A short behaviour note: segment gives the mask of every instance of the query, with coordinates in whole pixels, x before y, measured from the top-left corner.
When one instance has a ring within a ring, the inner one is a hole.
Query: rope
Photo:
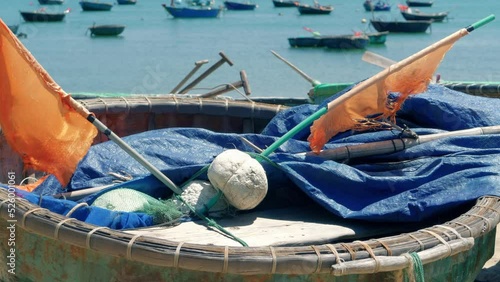
[[[208,214],[209,210],[218,202],[223,195],[223,193],[222,191],[217,189],[217,194],[212,197],[206,204],[203,204],[203,208],[199,211],[201,214]]]
[[[341,275],[344,275],[346,271],[346,267],[342,258],[340,258],[339,254],[335,247],[331,244],[326,244],[326,245],[332,252],[335,256],[336,260],[336,264],[340,265],[339,266],[340,272],[341,270]],[[335,270],[334,269],[332,264],[332,268],[331,271]]]
[[[381,244],[382,247],[386,249],[387,253],[387,256],[392,256],[392,251],[388,245],[382,241],[378,239],[372,239],[375,241]]]
[[[318,260],[316,270],[313,272],[315,273],[319,272],[321,270],[322,264],[322,260],[321,253],[317,246],[312,245],[311,247],[312,247],[318,257]]]
[[[487,230],[491,230],[491,224],[488,218],[475,214],[468,214],[468,213],[465,215],[469,216],[476,217],[484,220],[487,226],[485,230],[484,231],[484,227],[482,231],[485,232]]]
[[[26,219],[27,215],[28,215],[36,211],[41,210],[46,210],[45,208],[39,207],[37,208],[35,208],[26,212],[25,214],[24,212],[21,222],[21,227],[25,229],[26,229],[25,224]]]
[[[55,229],[54,232],[54,237],[57,241],[59,238],[59,231],[61,226],[65,223],[72,220],[76,220],[73,218],[67,218],[61,221],[57,224]]]
[[[350,253],[351,257],[351,259],[353,262],[356,258],[356,254],[355,251],[351,248],[345,243],[339,243]]]
[[[182,246],[185,242],[180,242],[176,249],[174,257],[173,267],[177,269],[178,268],[178,264],[180,255],[180,251]]]
[[[229,253],[228,250],[228,246],[225,246],[224,253],[224,263],[222,273],[225,274],[227,273],[228,265],[228,257]]]
[[[473,237],[473,231],[471,227],[464,223],[456,221],[450,221],[450,223],[452,223],[465,227],[470,232],[470,236],[468,237]]]
[[[420,246],[420,251],[424,250],[425,248],[425,246],[421,240],[420,240],[415,236],[411,234],[408,234],[408,236],[416,241]]]
[[[457,239],[463,239],[463,238],[458,232],[458,231],[451,227],[443,225],[435,225],[435,227],[438,227],[443,228],[452,232],[453,233],[457,236]],[[451,239],[449,240],[453,239],[451,237],[447,235],[445,231],[444,234],[445,234]]]
[[[0,208],[4,205],[2,204],[8,203],[6,202],[12,201],[11,198],[7,198],[7,199],[1,202],[0,203]]]
[[[196,216],[205,221],[209,227],[212,227],[218,230],[227,235],[232,239],[238,242],[243,246],[248,247],[248,244],[228,231],[224,228],[216,223],[216,221],[200,213],[192,206],[188,203],[179,195],[174,195],[177,199],[186,205]]]
[[[410,260],[410,267],[413,271],[411,273],[412,277],[411,281],[419,282],[423,282],[425,281],[423,265],[421,260],[418,254],[414,252],[413,252],[409,254]]]
[[[29,177],[25,177],[20,183],[19,186],[22,186],[26,180],[27,181],[32,180],[37,181],[38,179],[34,177],[28,176]]]
[[[133,236],[127,244],[126,256],[127,260],[132,260],[132,249],[133,245],[137,238],[141,237],[143,235],[141,234],[137,234]]]
[[[451,256],[452,252],[452,249],[448,242],[441,237],[441,236],[434,232],[429,230],[423,229],[422,231],[427,233],[433,236],[437,239],[444,245],[448,247],[448,255],[446,256]]]
[[[270,246],[269,246],[272,258],[272,265],[271,274],[275,274],[276,271],[277,261],[276,253],[274,247]]]
[[[476,205],[473,207],[478,208],[483,208],[491,211],[495,213],[500,213],[500,211],[499,211],[496,209],[492,208],[488,206],[480,205]]]
[[[92,234],[99,230],[104,229],[108,229],[107,227],[101,226],[102,227],[98,227],[92,230],[88,233],[87,232],[86,239],[86,248],[88,249],[92,249],[91,246],[91,238]]]
[[[89,205],[85,202],[81,202],[83,203],[80,203],[74,206],[73,208],[69,210],[65,216],[69,217],[71,215],[79,208],[83,206],[87,206]]]
[[[380,268],[380,262],[379,260],[374,253],[372,249],[367,243],[360,241],[355,241],[355,243],[358,243],[362,245],[366,250],[375,262],[375,268],[373,272],[374,273],[378,273]]]

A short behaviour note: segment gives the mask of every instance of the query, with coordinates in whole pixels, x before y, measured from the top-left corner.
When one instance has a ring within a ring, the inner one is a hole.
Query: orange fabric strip
[[[54,174],[64,187],[68,183],[78,163],[87,152],[97,132],[94,126],[72,108],[69,103],[70,96],[62,90],[4,23],[0,19],[0,125],[8,143],[14,151],[22,157],[25,167]]]

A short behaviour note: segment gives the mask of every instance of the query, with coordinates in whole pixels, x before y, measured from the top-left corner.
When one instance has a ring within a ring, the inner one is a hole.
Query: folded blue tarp
[[[258,207],[286,204],[285,196],[306,194],[311,198],[303,201],[317,203],[333,214],[346,218],[385,222],[417,222],[439,215],[471,202],[484,195],[500,196],[500,134],[482,135],[462,137],[451,137],[423,144],[395,153],[339,162],[295,154],[309,150],[307,139],[309,132],[308,127],[279,148],[269,159],[279,166],[263,161],[269,182],[269,192],[265,202]],[[253,149],[241,141],[238,134],[223,134],[195,128],[173,128],[140,133],[123,139],[177,184],[181,185],[224,150],[235,148],[248,153]],[[404,124],[420,135],[487,126],[500,125],[500,99],[478,97],[456,92],[440,86],[431,85],[426,93],[413,96],[406,101],[398,114],[398,125]],[[110,184],[115,179],[110,172],[133,176],[133,180],[115,185],[114,188],[126,187],[145,192],[155,197],[167,197],[172,193],[145,169],[112,142],[106,142],[92,147],[77,169],[68,187],[69,191]],[[260,148],[265,148],[318,109],[318,105],[303,105],[291,108],[278,114],[261,134],[241,134]],[[83,207],[74,216],[81,220],[117,229],[139,227],[153,224],[150,215],[112,212],[94,207]],[[324,148],[330,148],[398,138],[399,132],[386,130],[363,132],[345,132],[334,137]],[[34,193],[19,194],[34,203],[40,203],[37,194],[51,194],[63,191],[54,177],[47,179]],[[44,196],[42,206],[62,214],[72,208],[76,203]],[[90,204],[102,192],[83,199]]]

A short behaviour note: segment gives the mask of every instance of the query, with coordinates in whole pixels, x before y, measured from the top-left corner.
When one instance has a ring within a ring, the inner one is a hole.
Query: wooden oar
[[[491,134],[500,134],[500,125],[495,126],[481,127],[456,131],[424,135],[420,135],[417,139],[409,138],[399,138],[390,140],[373,142],[364,144],[345,146],[333,149],[329,149],[323,150],[318,154],[311,152],[298,153],[297,155],[314,156],[318,156],[325,159],[332,160],[342,160],[363,157],[385,154],[388,154],[400,151],[413,147],[417,145],[449,137],[468,136]]]
[[[364,61],[383,68],[386,68],[396,63],[398,63],[397,62],[387,58],[375,53],[369,51],[365,51],[362,57],[363,62]]]
[[[289,66],[301,76],[305,79],[312,84],[313,88],[314,87],[321,84],[319,81],[312,78],[304,72],[287,60],[274,51],[272,50],[271,49],[271,53],[277,57],[279,59]]]
[[[490,22],[495,19],[495,15],[491,15],[467,27],[460,30],[433,44],[413,55],[393,65],[374,76],[360,83],[343,95],[334,100],[298,124],[288,132],[268,147],[262,154],[264,156],[268,156],[283,144],[303,129],[308,126],[314,121],[326,113],[362,91],[392,73],[399,70],[424,56],[449,43]]]
[[[208,63],[208,60],[203,60],[195,62],[195,67],[179,82],[177,86],[173,87],[175,88],[171,90],[170,93],[175,94],[177,94],[178,90],[184,85],[187,80],[191,78],[194,73],[204,64]]]

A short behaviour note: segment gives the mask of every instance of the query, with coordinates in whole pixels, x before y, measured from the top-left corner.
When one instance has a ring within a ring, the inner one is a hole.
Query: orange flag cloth
[[[311,127],[311,133],[308,139],[312,152],[319,153],[328,140],[337,134],[349,130],[365,130],[379,127],[380,123],[370,123],[369,116],[378,116],[374,119],[388,118],[395,122],[395,115],[402,105],[403,101],[410,95],[424,92],[427,88],[435,71],[447,52],[457,40],[469,33],[464,29],[451,36],[447,43],[436,48],[423,56],[410,57],[405,60],[395,64],[373,77],[357,85],[342,96],[331,102],[328,106],[328,112],[315,121]],[[388,92],[399,92],[400,96],[395,100],[388,100]]]
[[[22,157],[25,167],[54,174],[64,187],[69,181],[78,163],[87,152],[97,132],[94,126],[71,107],[71,97],[60,88],[43,68],[4,23],[0,19],[0,124],[2,132],[11,148]]]

